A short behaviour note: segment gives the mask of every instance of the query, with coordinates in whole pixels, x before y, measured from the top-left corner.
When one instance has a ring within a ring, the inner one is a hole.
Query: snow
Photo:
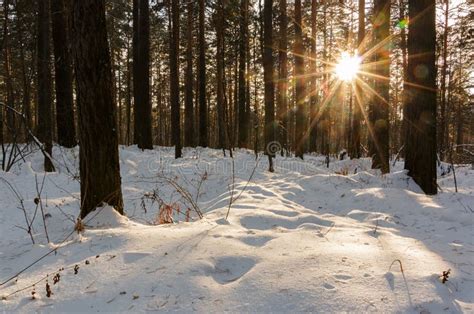
[[[58,249],[0,288],[0,312],[145,312],[152,311],[175,312],[374,312],[447,313],[474,312],[474,230],[473,226],[474,190],[474,171],[468,166],[456,167],[459,193],[455,193],[452,172],[439,178],[439,184],[442,190],[438,196],[425,196],[404,171],[401,163],[396,163],[392,173],[384,176],[370,170],[370,160],[334,161],[326,169],[324,157],[307,156],[305,161],[277,157],[275,173],[268,173],[266,157],[257,158],[249,151],[237,150],[234,160],[222,157],[222,151],[207,149],[185,149],[183,160],[174,160],[171,147],[142,152],[135,147],[120,147],[121,171],[126,217],[120,216],[107,204],[84,220],[85,231],[80,235],[73,231],[79,211],[78,150],[54,147],[58,172],[50,174],[42,173],[42,156],[37,152],[8,173],[0,172],[0,281],[4,281],[51,250]],[[51,243],[47,244],[41,212],[37,212],[33,225],[34,246],[25,229],[25,217],[18,200],[3,180],[7,180],[21,197],[30,220],[34,217],[37,186],[41,187],[44,178],[44,185],[41,197],[45,212],[47,229]],[[161,202],[172,208],[174,224],[157,225]],[[47,276],[53,294],[48,298],[45,291],[46,279],[35,285],[35,299],[31,300],[33,287],[11,295]],[[451,268],[449,280],[443,285],[439,276]],[[199,208],[205,215],[199,220],[194,208]],[[228,220],[225,219],[231,197],[233,201]],[[53,285],[53,276],[60,272],[60,281]]]

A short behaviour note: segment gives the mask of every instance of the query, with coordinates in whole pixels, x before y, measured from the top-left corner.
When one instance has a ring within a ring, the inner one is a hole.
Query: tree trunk
[[[273,59],[273,23],[272,18],[273,4],[273,0],[264,0],[264,21],[263,34],[264,52],[263,56],[264,78],[264,82],[265,86],[264,91],[265,113],[265,137],[266,153],[269,159],[269,171],[274,172],[273,163],[273,159],[275,156],[275,152],[273,149],[275,137],[275,119],[274,100]]]
[[[131,136],[132,102],[132,68],[130,60],[130,46],[128,42],[127,49],[127,58],[126,62],[127,66],[127,72],[126,77],[127,81],[126,102],[126,145],[130,145],[131,143]]]
[[[353,109],[352,131],[351,140],[349,144],[349,156],[354,159],[358,159],[361,158],[361,127],[362,113],[364,109],[365,104],[364,99],[364,93],[361,87],[361,83],[356,82],[355,93],[356,100],[355,105]],[[359,0],[359,5],[358,12],[359,10],[358,29],[358,55],[363,56],[365,52],[365,46],[364,42],[365,34],[365,0]],[[357,78],[361,80],[363,78]]]
[[[227,146],[226,129],[225,120],[225,93],[224,89],[225,87],[224,82],[225,78],[224,71],[224,31],[225,26],[224,9],[224,0],[218,0],[217,5],[216,20],[216,30],[217,50],[216,54],[217,70],[217,91],[218,135],[218,148],[226,150]],[[245,0],[241,2],[247,2]]]
[[[180,118],[180,106],[179,83],[179,6],[179,0],[172,0],[171,3],[171,10],[170,10],[172,26],[170,42],[170,92],[171,114],[172,143],[175,147],[175,159],[182,157],[181,131]]]
[[[287,31],[288,27],[287,4],[287,0],[280,0],[280,18],[279,51],[279,72],[277,105],[278,107],[278,113],[277,117],[278,121],[278,140],[283,149],[281,151],[282,157],[284,153],[284,150],[288,150],[288,91],[287,93],[288,85],[288,44]]]
[[[121,186],[116,118],[116,108],[112,91],[112,73],[107,36],[104,0],[74,0],[73,11],[74,51],[75,74],[77,86],[77,97],[79,114],[80,138],[80,166],[81,188],[81,217],[83,218],[105,202],[114,208],[123,215],[123,204]]]
[[[384,173],[389,173],[390,169],[389,162],[389,112],[388,108],[389,94],[389,86],[390,64],[389,48],[390,44],[389,40],[390,32],[390,1],[386,0],[376,0],[374,3],[374,46],[379,46],[374,53],[375,63],[373,67],[373,74],[377,77],[374,85],[374,89],[377,94],[371,103],[371,118],[370,125],[373,131],[372,133],[373,137],[372,166],[373,169],[379,169]]]
[[[434,0],[409,0],[409,15],[410,21],[408,37],[408,61],[407,82],[405,82],[406,98],[406,124],[407,128],[406,157],[405,167],[410,175],[426,194],[433,195],[437,193],[436,150],[436,119],[437,111],[436,88],[436,60],[435,56],[436,46],[436,17]]]
[[[208,147],[208,114],[206,88],[206,60],[205,23],[205,0],[199,0],[199,60],[198,64],[199,86],[199,146],[204,147]]]
[[[45,0],[41,1],[38,1],[38,35],[37,39],[38,45],[38,61],[38,133],[38,137],[44,145],[44,149],[51,157],[52,153],[52,107],[51,82],[50,51],[50,30],[49,26],[50,16],[50,4],[49,0]],[[45,172],[50,172],[55,171],[51,159],[45,156],[44,165]]]
[[[296,145],[296,157],[303,159],[305,145],[306,131],[305,115],[306,103],[305,79],[304,76],[304,49],[302,35],[302,17],[301,0],[295,0],[295,45],[294,49],[295,61],[295,70],[296,88],[295,92],[296,104]]]
[[[403,74],[403,82],[407,82],[407,31],[406,26],[402,25],[401,34],[401,48],[402,58],[403,70],[402,68]],[[406,20],[406,0],[400,0],[400,10],[399,14],[400,16],[400,20]],[[405,145],[406,139],[406,135],[405,133],[407,129],[405,125],[406,119],[402,119],[402,128],[400,134],[400,140],[399,142]],[[406,115],[405,106],[406,100],[405,102],[406,93],[405,88],[403,88],[402,97],[402,111],[404,116]],[[405,150],[404,148],[402,151],[402,156],[404,156]]]
[[[9,9],[10,1],[6,0],[4,2],[4,30],[3,35],[4,63],[4,68],[6,96],[6,103],[7,107],[6,111],[7,139],[11,141],[17,141],[16,137],[20,134],[17,134],[19,130],[16,130],[15,123],[15,115],[13,110],[7,109],[10,108],[15,110],[14,97],[13,83],[12,76],[12,70],[11,49],[9,41],[10,37],[9,22]],[[0,110],[4,110],[3,108]]]
[[[448,66],[447,61],[448,52],[449,22],[449,0],[446,0],[444,27],[443,42],[443,53],[442,55],[443,63],[441,71],[441,95],[440,118],[439,147],[440,157],[443,161],[445,154],[446,148],[447,126],[446,111],[447,89],[447,83],[446,85],[447,77],[447,70]]]
[[[238,147],[248,148],[248,124],[250,115],[247,111],[247,75],[246,71],[247,67],[247,57],[248,35],[248,10],[249,12],[248,0],[241,0],[240,13],[240,30],[239,53],[239,83],[238,87],[239,119],[238,118],[239,124],[239,133]]]
[[[52,33],[54,48],[55,71],[56,93],[56,120],[58,139],[58,144],[62,146],[70,148],[76,146],[73,101],[72,61],[70,46],[70,41],[69,26],[67,18],[68,14],[68,9],[63,0],[51,0]]]
[[[134,106],[135,128],[135,141],[139,148],[144,149],[153,149],[152,134],[150,88],[150,36],[149,13],[149,1],[145,0],[134,0],[134,23],[133,36],[134,42],[133,46],[134,52]]]
[[[195,138],[194,119],[194,96],[193,89],[194,85],[193,70],[193,35],[194,17],[193,13],[194,7],[194,1],[188,1],[187,8],[187,26],[186,35],[187,39],[186,56],[186,69],[185,78],[186,82],[185,93],[185,117],[184,140],[184,145],[188,147],[194,147],[195,143],[194,138]]]
[[[317,69],[317,64],[316,60],[317,56],[317,41],[317,18],[318,0],[312,0],[311,3],[311,55],[310,59],[311,79],[310,107],[310,124],[309,133],[310,131],[309,140],[309,152],[317,152],[317,107],[318,103],[317,76],[316,77]]]

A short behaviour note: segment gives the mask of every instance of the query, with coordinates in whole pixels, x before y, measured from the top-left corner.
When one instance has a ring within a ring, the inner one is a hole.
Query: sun
[[[334,71],[338,79],[342,81],[349,82],[355,79],[360,69],[361,63],[361,59],[358,55],[351,56],[348,52],[343,52],[336,66],[335,67]]]

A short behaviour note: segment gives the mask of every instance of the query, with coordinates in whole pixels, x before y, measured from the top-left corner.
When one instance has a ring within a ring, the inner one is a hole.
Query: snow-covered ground
[[[172,148],[159,148],[147,152],[120,147],[123,192],[127,217],[121,217],[108,207],[101,208],[85,220],[85,230],[80,236],[73,231],[79,210],[78,151],[55,148],[57,172],[45,175],[42,171],[42,157],[37,152],[8,173],[0,172],[0,282],[6,280],[48,252],[53,252],[0,288],[0,312],[144,312],[153,311],[176,312],[347,312],[384,312],[443,313],[474,312],[474,171],[467,167],[457,167],[459,193],[455,193],[452,173],[440,178],[441,193],[434,197],[425,196],[402,170],[402,163],[397,163],[391,175],[381,176],[369,170],[370,160],[331,162],[329,170],[324,164],[324,158],[308,156],[305,161],[278,157],[274,174],[267,172],[266,157],[255,158],[250,151],[237,151],[234,160],[222,157],[221,150],[185,149],[185,158],[175,161]],[[173,211],[174,224],[158,225],[160,206]],[[32,245],[20,199],[24,205],[28,221],[33,220],[33,237],[36,244]],[[51,243],[47,244],[40,204],[43,204],[47,230]],[[449,280],[443,284],[439,276],[451,269]],[[50,286],[52,295],[47,298],[46,283]],[[199,221],[196,208],[205,214]],[[234,199],[226,221],[230,198]]]

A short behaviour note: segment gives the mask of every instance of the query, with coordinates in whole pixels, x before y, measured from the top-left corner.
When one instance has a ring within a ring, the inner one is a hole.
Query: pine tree
[[[302,34],[302,15],[301,0],[295,0],[295,45],[294,49],[295,61],[295,70],[296,88],[295,92],[296,102],[296,151],[296,157],[303,158],[305,148],[306,128],[305,114],[306,106],[306,101],[305,80],[304,75],[305,71],[304,58],[304,48]]]
[[[277,117],[278,121],[278,139],[280,144],[284,149],[280,150],[283,156],[285,148],[288,149],[288,90],[288,42],[287,31],[288,27],[287,4],[287,0],[280,0],[279,13],[280,13],[279,30],[279,73],[277,89],[278,94],[277,99],[278,113]]]
[[[266,153],[269,159],[269,171],[274,173],[273,160],[275,154],[271,146],[275,139],[275,121],[274,98],[274,89],[273,70],[274,72],[273,63],[273,20],[272,22],[273,14],[273,0],[264,0],[263,27],[263,42],[264,46],[263,50],[264,84],[265,85],[264,92],[265,114],[265,137]]]
[[[170,92],[171,114],[172,143],[175,147],[175,158],[182,158],[181,132],[180,115],[179,74],[179,34],[180,30],[179,25],[179,0],[172,0],[170,13],[171,15],[170,51],[169,55],[170,59]]]
[[[389,159],[389,109],[388,111],[389,91],[390,59],[390,1],[386,0],[374,0],[374,15],[373,19],[374,31],[374,47],[376,47],[374,54],[374,59],[373,72],[376,77],[374,89],[376,94],[371,102],[371,117],[370,124],[372,129],[373,143],[371,153],[373,159],[372,166],[373,169],[379,169],[384,173],[390,172]]]
[[[248,22],[249,0],[241,0],[240,13],[240,28],[239,51],[239,66],[238,103],[239,107],[238,111],[239,117],[238,121],[239,123],[238,130],[239,134],[238,147],[248,147],[248,125],[250,114],[247,110],[247,73],[246,71],[247,67],[248,33]]]
[[[408,62],[407,79],[405,83],[406,97],[406,142],[406,159],[405,166],[410,175],[426,194],[432,195],[437,193],[436,152],[436,121],[437,115],[435,50],[436,52],[436,16],[434,0],[409,0],[409,16],[410,20],[408,36]]]
[[[38,75],[38,131],[37,129],[38,137],[44,146],[44,151],[51,156],[52,152],[52,89],[51,82],[52,84],[50,57],[50,0],[44,0],[42,1],[38,1],[38,34],[37,38],[38,46],[38,58],[37,56]],[[51,159],[47,156],[45,156],[44,165],[45,172],[51,172],[55,170]]]
[[[191,147],[195,146],[194,109],[194,94],[193,89],[194,85],[193,68],[193,42],[194,13],[194,1],[188,1],[187,8],[186,50],[186,63],[185,78],[186,82],[185,91],[185,116],[184,139],[184,146]]]
[[[199,101],[199,145],[202,147],[208,147],[208,114],[206,88],[206,55],[205,26],[205,0],[199,0],[199,38],[198,42],[199,50],[198,75],[199,93],[198,91]]]
[[[150,35],[149,12],[149,0],[134,0],[133,5],[134,14],[133,19],[133,30],[134,34],[133,41],[134,56],[133,65],[134,69],[133,73],[134,91],[134,97],[135,143],[142,149],[153,149],[152,137],[151,116],[150,83]]]
[[[356,98],[356,102],[354,108],[354,112],[352,122],[352,130],[348,153],[351,158],[356,159],[361,158],[361,127],[362,113],[365,104],[364,101],[364,93],[361,87],[361,82],[356,82],[355,92]],[[365,50],[365,0],[358,0],[358,11],[359,15],[358,20],[358,55],[363,57]],[[358,79],[362,80],[362,78],[358,78]]]
[[[64,0],[51,0],[52,31],[54,48],[55,72],[56,94],[56,120],[58,140],[59,145],[70,148],[76,146],[73,100],[72,60],[70,48],[70,33],[68,19],[68,15],[69,9],[66,5]]]
[[[74,0],[73,5],[74,60],[77,89],[78,112],[80,132],[80,167],[81,189],[81,217],[83,218],[100,206],[104,203],[114,207],[118,212],[123,214],[123,205],[118,148],[118,136],[116,120],[116,108],[112,90],[112,76],[105,16],[105,0]]]

